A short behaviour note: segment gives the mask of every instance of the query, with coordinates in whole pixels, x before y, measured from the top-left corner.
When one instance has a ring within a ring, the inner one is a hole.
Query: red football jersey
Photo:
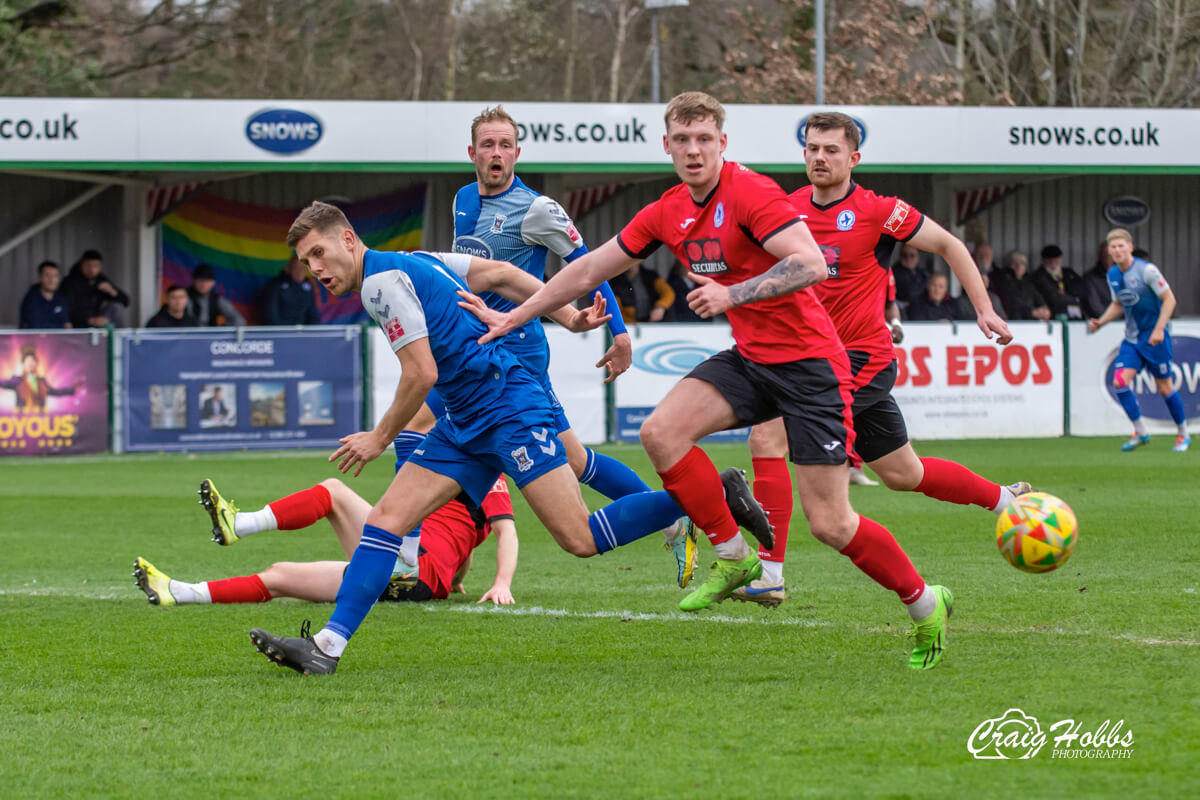
[[[925,217],[915,208],[900,198],[880,196],[852,182],[850,191],[845,197],[829,205],[817,205],[812,200],[813,187],[809,185],[791,194],[790,198],[825,254],[830,276],[813,289],[829,313],[846,350],[865,351],[870,357],[867,366],[856,376],[855,387],[863,385],[894,359],[894,345],[882,313],[889,295],[891,253],[898,241],[909,241],[921,226]]]
[[[443,599],[448,597],[453,577],[470,555],[490,534],[490,524],[479,525],[465,505],[457,500],[452,500],[424,519],[421,528],[421,545],[427,553],[419,561],[419,578],[432,590],[434,598]],[[488,520],[500,517],[512,517],[513,511],[505,477],[501,475],[484,499],[482,505],[483,512]]]
[[[770,237],[801,220],[778,184],[733,161],[724,163],[718,185],[704,202],[694,202],[686,185],[678,184],[639,212],[618,236],[618,243],[631,258],[644,259],[663,243],[694,273],[711,277],[721,285],[731,285],[763,273],[779,261],[761,246]],[[726,312],[740,354],[756,363],[773,364],[805,359],[834,357],[842,351],[831,320],[810,288],[736,307]]]

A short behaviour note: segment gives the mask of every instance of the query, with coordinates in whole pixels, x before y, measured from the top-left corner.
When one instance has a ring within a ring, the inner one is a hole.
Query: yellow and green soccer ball
[[[996,527],[997,544],[1001,553],[1009,563],[1023,571],[1037,573],[1052,571],[1066,562],[1074,550],[1078,537],[1077,520],[1071,508],[1062,500],[1045,492],[1031,492],[1018,497],[1000,513]]]

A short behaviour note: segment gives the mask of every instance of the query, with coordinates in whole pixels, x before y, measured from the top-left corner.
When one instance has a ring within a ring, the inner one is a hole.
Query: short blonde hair
[[[507,123],[513,127],[515,139],[520,137],[519,129],[514,119],[503,109],[502,105],[499,104],[493,108],[487,108],[473,119],[471,129],[472,147],[475,144],[477,132],[479,127],[485,124],[495,122]]]
[[[1106,238],[1106,243],[1110,242],[1114,239],[1119,238],[1125,239],[1130,245],[1132,247],[1134,243],[1131,233],[1127,229],[1121,228],[1114,228],[1107,233]]]
[[[315,201],[301,211],[289,229],[286,241],[288,247],[294,250],[299,242],[312,230],[317,230],[322,233],[329,233],[347,229],[354,230],[352,226],[343,212],[335,206],[319,201]]]
[[[669,101],[664,116],[665,125],[668,129],[673,120],[685,125],[712,116],[718,129],[722,131],[725,118],[725,112],[722,105],[714,98],[706,93],[697,91],[680,93]]]

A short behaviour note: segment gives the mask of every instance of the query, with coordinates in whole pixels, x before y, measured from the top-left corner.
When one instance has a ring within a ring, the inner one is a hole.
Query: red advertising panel
[[[55,332],[22,332],[0,333],[0,455],[34,455],[105,452],[109,444],[108,395],[108,338],[105,331]]]

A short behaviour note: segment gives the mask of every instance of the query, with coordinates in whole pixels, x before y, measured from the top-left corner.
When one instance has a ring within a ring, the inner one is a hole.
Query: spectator
[[[1063,251],[1055,244],[1048,244],[1041,251],[1042,264],[1032,277],[1035,286],[1049,308],[1052,316],[1073,319],[1083,319],[1080,300],[1074,291],[1082,279],[1072,268],[1063,266]]]
[[[129,296],[115,285],[103,272],[103,262],[101,254],[96,250],[89,249],[82,254],[79,260],[71,269],[61,285],[62,294],[66,297],[71,324],[74,328],[102,327],[110,323],[117,327],[124,327],[125,307],[129,306]]]
[[[675,293],[667,282],[652,269],[644,268],[639,262],[624,273],[609,281],[621,308],[622,317],[626,323],[643,322],[661,322],[665,317],[667,309],[671,308],[675,300]]]
[[[666,281],[674,293],[674,301],[666,316],[666,320],[670,322],[705,323],[711,322],[714,318],[703,318],[696,314],[688,305],[687,295],[698,286],[687,277],[688,269],[680,262],[676,260]]]
[[[959,310],[958,303],[948,295],[948,277],[940,273],[933,273],[928,278],[925,292],[920,296],[909,303],[908,312],[908,318],[917,321],[951,321],[959,317]]]
[[[998,315],[1007,322],[1008,317],[1002,301],[998,294],[991,286],[991,280],[992,274],[999,274],[999,269],[986,271],[981,269],[980,273],[991,304]],[[959,314],[957,318],[963,320],[973,320],[977,317],[974,308],[964,293],[958,298],[959,308]]]
[[[60,282],[60,270],[57,263],[47,260],[38,265],[38,282],[32,285],[26,293],[21,303],[19,317],[19,327],[24,328],[52,329],[70,328],[71,324],[69,316],[67,300],[58,290]]]
[[[896,282],[896,299],[903,309],[910,303],[921,298],[925,295],[929,277],[929,271],[920,265],[920,252],[914,247],[906,243],[901,246],[897,259],[892,268]]]
[[[263,292],[262,307],[263,323],[267,325],[314,325],[320,323],[320,316],[317,308],[313,285],[307,278],[307,268],[293,255],[284,269],[267,283]]]
[[[245,320],[229,301],[214,291],[216,285],[214,269],[205,262],[197,265],[193,271],[193,285],[187,291],[189,297],[188,312],[196,319],[198,326],[245,326]]]
[[[1027,257],[1019,251],[1013,251],[1008,254],[1007,265],[1003,270],[1005,292],[1003,296],[1004,305],[1010,321],[1035,319],[1045,321],[1051,318],[1050,310],[1033,283],[1032,278],[1027,272]]]
[[[1002,271],[995,262],[994,249],[989,243],[985,242],[976,243],[973,253],[973,258],[981,274],[987,277],[991,291],[1001,295],[1003,279]]]
[[[166,290],[166,301],[160,308],[146,323],[145,327],[149,328],[162,327],[197,327],[198,324],[194,316],[188,313],[188,295],[187,290],[180,286],[173,284]]]
[[[1095,264],[1083,275],[1080,293],[1084,314],[1088,319],[1099,318],[1108,307],[1111,302],[1111,291],[1109,287],[1107,274],[1114,262],[1110,254],[1107,241],[1100,243]]]

